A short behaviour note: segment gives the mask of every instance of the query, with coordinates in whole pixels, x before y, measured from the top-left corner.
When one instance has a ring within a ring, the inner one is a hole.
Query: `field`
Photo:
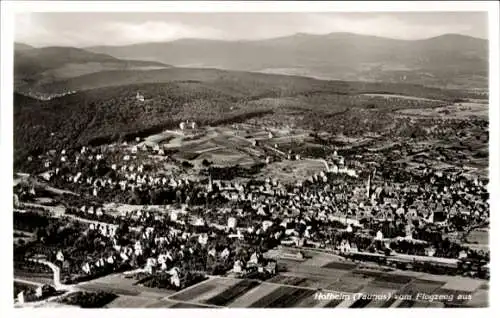
[[[180,291],[152,288],[136,285],[136,280],[127,278],[122,274],[114,274],[87,282],[78,284],[77,288],[86,291],[102,291],[119,295],[105,307],[109,308],[219,308],[223,307],[240,308],[379,308],[397,307],[404,308],[455,306],[465,307],[470,306],[487,306],[489,289],[485,281],[467,278],[435,275],[406,271],[396,270],[389,272],[362,267],[358,264],[343,260],[339,256],[308,250],[306,260],[301,262],[279,258],[283,251],[274,253],[280,265],[285,265],[285,270],[265,281],[211,276],[206,280]],[[420,299],[421,295],[435,295],[444,295],[450,299],[438,300]],[[316,296],[319,291],[337,296],[333,298],[323,298]]]
[[[135,285],[136,281],[133,279],[128,279],[123,276],[123,274],[113,274],[87,282],[79,284],[78,287],[88,291],[104,291],[122,296],[145,297],[151,297],[156,298],[168,296],[176,292],[172,290],[153,288]]]
[[[279,260],[286,263],[287,270],[266,281],[262,281],[224,277],[215,277],[167,296],[151,293],[145,293],[134,295],[122,295],[107,306],[112,307],[120,307],[122,303],[129,303],[122,306],[149,308],[195,308],[218,307],[243,308],[354,308],[423,307],[468,306],[472,303],[487,306],[488,287],[483,281],[456,277],[440,276],[404,271],[385,272],[358,268],[356,264],[342,261],[337,256],[307,251],[310,257],[307,261],[309,265],[299,262]],[[440,301],[419,298],[418,294],[426,295],[441,294],[452,300],[441,299]],[[315,297],[318,290],[338,296],[330,298]],[[458,299],[470,295],[470,299]],[[398,299],[404,295],[407,299]],[[119,294],[119,289],[113,290]],[[315,261],[318,265],[314,266]]]
[[[430,117],[453,118],[466,119],[474,116],[487,120],[489,115],[488,104],[488,100],[477,100],[479,101],[457,103],[447,106],[442,107],[419,109],[405,109],[398,112],[408,115],[412,115]]]
[[[266,295],[250,305],[249,307],[254,308],[281,308],[294,307],[304,299],[305,299],[314,295],[315,291],[310,289],[302,289],[286,286],[282,286],[277,289]]]
[[[261,171],[261,176],[266,176],[271,178],[275,178],[279,180],[283,180],[285,182],[290,182],[293,180],[304,180],[313,175],[325,170],[325,166],[323,162],[308,159],[306,160],[297,160],[299,161],[284,160],[280,162],[275,162],[268,165]]]
[[[171,157],[178,162],[188,162],[194,166],[189,175],[207,168],[207,164],[211,167],[228,168],[236,166],[244,168],[251,168],[259,164],[263,164],[267,157],[279,157],[281,161],[272,162],[264,166],[253,177],[263,176],[280,179],[286,182],[296,179],[303,180],[326,169],[323,161],[314,159],[287,160],[287,155],[290,150],[293,155],[302,154],[309,155],[320,149],[323,153],[325,148],[318,144],[304,131],[284,129],[273,129],[271,138],[267,129],[257,128],[250,125],[242,124],[240,125],[229,125],[214,127],[206,126],[193,131],[189,129],[183,130],[169,130],[146,137],[144,141],[138,144],[158,145],[171,153]]]
[[[375,97],[381,97],[389,99],[393,98],[396,99],[403,99],[421,101],[439,101],[437,100],[419,97],[402,95],[394,94],[379,94],[373,93],[371,94],[363,94],[364,96]]]

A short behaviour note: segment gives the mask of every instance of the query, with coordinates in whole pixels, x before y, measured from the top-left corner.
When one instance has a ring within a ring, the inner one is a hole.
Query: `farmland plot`
[[[349,263],[343,262],[333,261],[335,262],[331,262],[323,266],[324,268],[328,268],[344,270],[350,270],[354,269],[357,265],[353,263]]]
[[[231,303],[229,305],[230,308],[246,308],[260,299],[265,296],[282,287],[278,285],[262,283],[262,284],[244,294],[240,297],[236,299]]]
[[[252,289],[256,287],[260,284],[258,281],[250,280],[242,280],[233,286],[214,296],[204,301],[205,303],[213,305],[221,306],[225,306],[229,304],[239,297]]]
[[[402,308],[406,308],[413,307],[417,301],[416,297],[418,293],[426,294],[430,294],[435,293],[435,291],[439,289],[444,283],[443,282],[439,282],[428,280],[418,279],[403,287],[398,294],[405,295],[410,295],[413,299],[404,300],[400,303],[398,307]]]
[[[167,289],[153,288],[143,286],[135,285],[136,280],[124,278],[124,276],[119,274],[117,275],[110,275],[106,276],[87,282],[80,284],[83,289],[91,291],[97,291],[101,290],[120,295],[131,296],[137,296],[154,295],[154,297],[163,297],[168,296],[174,293],[175,291]]]
[[[398,290],[410,282],[413,278],[411,277],[406,276],[402,275],[385,274],[382,276],[378,277],[369,283],[368,286],[389,289],[393,289]]]
[[[110,303],[105,306],[107,308],[145,308],[149,305],[153,304],[158,302],[157,299],[144,297],[130,296],[126,296],[122,295],[117,298]]]
[[[206,282],[202,284],[184,291],[182,291],[171,296],[171,299],[177,300],[190,301],[216,288],[215,284],[211,282]]]
[[[175,300],[193,302],[198,302],[203,303],[210,299],[226,291],[227,290],[232,288],[240,282],[240,280],[227,278],[213,278],[199,284],[191,288],[188,288],[173,295],[169,298]],[[223,301],[220,297],[220,299],[215,298],[215,301]]]
[[[250,305],[250,307],[255,308],[286,308],[293,307],[304,299],[308,297],[313,297],[315,291],[310,289],[303,289],[292,287],[287,287],[283,286],[268,294],[257,301]]]
[[[351,273],[351,272],[343,276],[342,276],[335,282],[326,287],[326,289],[331,290],[343,292],[357,292],[361,290],[365,286],[375,278],[373,278],[362,274],[356,273]]]
[[[343,270],[332,268],[324,268],[314,266],[310,266],[302,264],[299,264],[293,267],[289,267],[288,272],[295,274],[298,276],[311,277],[323,277],[327,280],[334,280],[348,273],[348,270]]]
[[[381,288],[379,287],[368,286],[363,288],[360,292],[366,295],[374,296],[370,302],[365,305],[365,308],[383,308],[386,303],[390,303],[393,298],[393,294],[398,290],[396,289]]]
[[[325,288],[337,279],[334,277],[326,277],[321,275],[317,275],[300,273],[284,273],[279,275],[268,281],[268,282],[294,286],[300,287],[313,288]]]

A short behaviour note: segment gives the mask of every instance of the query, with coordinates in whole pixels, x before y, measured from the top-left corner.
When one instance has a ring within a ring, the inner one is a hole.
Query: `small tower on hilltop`
[[[370,199],[371,193],[371,187],[372,177],[374,178],[376,173],[376,169],[374,169],[373,172],[372,171],[368,177],[368,178],[366,186],[366,194],[368,199]]]
[[[137,100],[141,102],[145,102],[143,101],[145,100],[143,95],[138,92],[137,91],[136,98]]]
[[[207,191],[210,192],[214,191],[213,190],[213,183],[211,175],[211,172],[209,175],[209,182],[207,187]]]
[[[370,198],[371,182],[371,173],[368,177],[366,185],[366,195],[368,199]]]

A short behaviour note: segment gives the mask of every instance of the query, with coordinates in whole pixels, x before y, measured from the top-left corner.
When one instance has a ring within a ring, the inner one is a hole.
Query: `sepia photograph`
[[[12,254],[12,276],[4,285],[14,286],[7,294],[13,308],[140,308],[144,309],[291,308],[328,309],[351,308],[486,308],[490,306],[490,211],[491,207],[490,122],[498,125],[498,118],[490,118],[490,42],[492,38],[488,10],[384,10],[325,10],[213,11],[173,10],[127,11],[88,10],[56,11],[58,3],[38,11],[26,6],[12,13],[13,31],[8,53],[2,45],[2,58],[12,55],[12,69],[5,71],[12,82],[12,91],[2,90],[2,98],[9,94],[11,113],[2,113],[2,139],[12,137],[8,152],[13,170],[6,175],[5,212],[13,219],[6,229]],[[11,121],[12,132],[5,129],[4,121]]]

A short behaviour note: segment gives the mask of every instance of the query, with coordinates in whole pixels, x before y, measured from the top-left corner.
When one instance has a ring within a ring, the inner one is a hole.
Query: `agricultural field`
[[[152,288],[141,286],[136,284],[137,280],[125,278],[122,274],[115,274],[106,276],[87,282],[79,284],[78,286],[83,289],[89,291],[104,291],[116,294],[121,296],[142,297],[144,296],[157,298],[164,297],[174,294],[175,291],[166,289]]]
[[[400,114],[419,116],[449,118],[467,119],[472,117],[476,117],[488,120],[489,110],[488,100],[475,100],[473,101],[461,102],[446,106],[433,108],[415,109],[406,109],[398,111]]]
[[[409,96],[405,95],[391,94],[386,94],[368,93],[366,94],[362,94],[363,96],[374,97],[380,97],[388,99],[402,99],[407,100],[426,101],[440,101],[438,100],[430,99],[421,97]]]
[[[121,295],[105,306],[105,308],[145,308],[152,305],[159,302],[158,301],[158,300],[153,298],[134,296]]]
[[[213,297],[216,296],[237,285],[240,281],[236,279],[217,277],[218,278],[213,278],[201,283],[181,291],[169,297],[174,300],[184,301],[205,303]]]
[[[262,284],[257,287],[249,291],[243,295],[233,301],[229,306],[231,308],[246,308],[253,304],[263,297],[273,292],[281,287],[280,285],[270,284]]]
[[[290,182],[294,180],[304,180],[313,175],[325,170],[325,165],[320,161],[308,159],[304,160],[300,160],[296,161],[288,160],[284,160],[280,162],[274,162],[266,166],[261,172],[260,176],[263,177],[264,176],[280,180],[283,180],[283,182]]]
[[[279,288],[250,305],[251,308],[287,308],[294,307],[302,301],[314,295],[315,291],[311,289],[306,289],[283,286],[279,287]]]

